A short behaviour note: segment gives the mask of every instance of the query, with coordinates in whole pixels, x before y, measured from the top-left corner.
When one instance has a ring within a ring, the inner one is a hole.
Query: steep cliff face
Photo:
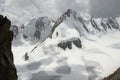
[[[91,35],[95,35],[103,33],[103,34],[110,31],[119,31],[120,27],[118,21],[117,22],[117,18],[113,17],[105,18],[93,18],[89,15],[83,16],[82,14],[78,13],[74,10],[70,9],[67,10],[67,11],[60,16],[57,20],[53,22],[54,21],[48,18],[49,17],[44,17],[34,18],[28,23],[24,26],[25,28],[19,31],[22,31],[20,32],[25,39],[28,40],[32,41],[35,40],[42,42],[46,40],[49,37],[59,37],[64,35],[65,36],[69,35],[68,33],[64,33],[67,32],[69,32],[70,29],[75,31],[77,31],[72,33],[79,33],[79,38],[80,36],[85,37],[89,35],[89,34]],[[66,31],[64,32],[63,31],[63,30]],[[76,37],[76,35],[73,36]],[[71,38],[70,36],[69,38]]]
[[[47,39],[45,38],[48,38],[51,33],[51,31],[52,27],[51,22],[48,17],[40,17],[37,19],[35,18],[30,21],[27,25],[26,24],[24,30],[23,28],[21,32],[23,37],[28,40],[36,40],[42,42],[45,40]]]
[[[65,13],[58,18],[53,27],[52,32],[54,32],[55,28],[61,26],[61,24],[65,24],[66,25],[70,28],[73,28],[77,30],[80,34],[81,35],[82,34],[86,34],[84,33],[89,32],[88,29],[85,24],[86,24],[81,16],[77,14],[77,12],[71,9],[68,9]]]
[[[85,17],[80,14],[79,14],[75,11],[71,9],[68,9],[63,15],[59,17],[53,27],[52,33],[53,31],[54,33],[55,28],[60,26],[60,24],[67,24],[70,28],[74,28],[83,36],[87,34],[85,33],[90,34],[96,34],[96,32],[99,33],[101,33],[105,31],[114,30],[119,30],[120,28],[119,24],[117,20],[118,19],[114,17],[104,18],[93,18],[88,15],[89,16],[85,15],[87,16]],[[88,17],[87,18],[87,19],[84,18]]]
[[[104,30],[110,29],[113,30],[111,29],[119,30],[120,28],[118,23],[116,19],[117,18],[112,17],[110,18],[105,18],[101,20],[101,25],[103,26]]]
[[[38,19],[34,18],[32,19],[26,24],[25,24],[23,28],[21,28],[20,32],[22,37],[26,40],[32,40],[34,36],[35,28],[35,24],[37,20]]]
[[[0,80],[17,80],[17,72],[15,67],[14,62],[13,54],[11,50],[11,42],[13,38],[13,32],[9,30],[10,28],[11,22],[5,17],[4,19],[4,17],[0,15]]]
[[[60,40],[61,41],[68,41],[70,39],[75,38],[79,39],[81,42],[80,44],[82,44],[82,43],[81,39],[79,38],[83,37],[86,38],[90,36],[88,35],[97,35],[95,36],[102,34],[112,31],[119,31],[120,27],[118,21],[117,22],[117,18],[113,17],[105,18],[93,18],[89,15],[85,14],[85,15],[78,13],[74,10],[70,9],[69,9],[64,13],[55,21],[54,22],[47,17],[40,17],[37,19],[38,18],[33,18],[30,22],[26,24],[22,30],[19,30],[22,32],[20,32],[25,40],[28,40],[34,42],[32,41],[37,41],[42,42],[46,40],[46,39],[50,37],[52,38],[56,38]]]
[[[55,20],[52,20],[47,17],[44,17],[34,18],[28,23],[24,25],[25,26],[18,29],[20,29],[21,41],[25,42],[26,43],[17,49],[21,49],[17,51],[23,50],[23,46],[25,47],[23,52],[26,61],[30,62],[30,64],[26,64],[27,67],[29,71],[28,74],[30,74],[30,78],[28,78],[28,80],[33,79],[39,80],[40,79],[44,79],[48,80],[53,79],[59,79],[62,73],[62,78],[59,80],[66,80],[64,79],[71,80],[69,79],[74,80],[74,79],[78,80],[82,79],[83,80],[90,80],[88,79],[95,80],[98,76],[99,78],[99,70],[102,71],[101,64],[103,68],[107,73],[106,66],[107,66],[112,63],[111,57],[107,56],[108,55],[114,55],[114,49],[107,46],[114,44],[111,40],[115,40],[113,42],[117,40],[118,45],[119,39],[115,39],[119,36],[116,35],[120,28],[118,18],[112,18],[114,17],[108,18],[93,18],[88,14],[89,15],[84,15],[75,11],[71,9],[68,9],[68,10]],[[19,71],[21,80],[25,73],[26,75],[26,71],[23,72]],[[113,32],[117,33],[114,35],[115,37],[107,35],[105,34],[109,33],[113,33]],[[87,75],[88,72],[88,76],[87,76],[84,76],[83,71],[85,71],[86,75]],[[101,60],[104,56],[105,58],[106,59],[102,60]],[[81,57],[86,57],[82,60]],[[37,40],[37,44],[34,44],[35,41],[36,42]],[[98,72],[97,73],[96,68],[98,68]],[[116,53],[120,53],[117,50]],[[77,74],[81,74],[81,76],[79,75],[75,75]],[[29,43],[29,41],[33,43]],[[101,63],[99,66],[99,62]],[[75,67],[73,66],[75,63]],[[86,78],[82,78],[82,77],[86,77]],[[117,56],[113,57],[116,58]],[[49,69],[50,70],[45,70],[47,69]],[[83,70],[82,72],[79,71]],[[45,74],[43,74],[44,72],[45,71]],[[64,75],[67,74],[68,76]],[[104,37],[101,36],[104,35]],[[18,40],[17,38],[16,41]],[[106,61],[105,63],[103,62]],[[106,64],[109,63],[108,65]],[[97,79],[100,80],[102,79]]]
[[[35,24],[35,29],[34,38],[36,38],[42,42],[45,40],[47,39],[45,38],[48,38],[50,36],[52,27],[51,22],[48,17],[42,17],[38,18],[38,19]]]

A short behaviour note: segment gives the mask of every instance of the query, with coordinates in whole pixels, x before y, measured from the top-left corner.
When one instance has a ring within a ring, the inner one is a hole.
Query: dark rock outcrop
[[[14,62],[13,54],[11,50],[11,42],[13,38],[13,32],[9,30],[10,28],[11,23],[7,18],[6,16],[4,19],[4,17],[0,15],[0,80],[17,80],[17,72],[15,67]]]
[[[52,26],[52,22],[50,18],[49,20],[49,18],[45,16],[45,17],[34,18],[29,21],[30,22],[24,25],[21,25],[19,28],[20,34],[22,34],[22,37],[26,40],[31,42],[36,41],[42,42],[46,40],[49,36],[51,34]]]
[[[81,40],[79,39],[72,39],[67,41],[63,41],[59,43],[58,42],[58,47],[63,48],[61,49],[66,50],[66,48],[72,49],[72,42],[76,47],[81,48],[82,47]]]
[[[24,56],[25,60],[25,61],[29,59],[28,53],[26,52]]]
[[[103,79],[104,80],[120,80],[120,68],[118,69],[114,72],[114,73]]]
[[[52,31],[50,37],[52,37],[52,35],[55,30],[61,23],[65,21],[68,16],[69,18],[71,14],[75,14],[77,13],[72,11],[74,10],[71,9],[69,9],[56,20],[54,25],[53,26]],[[75,16],[74,15],[74,17],[75,17]]]
[[[101,31],[101,30],[98,26],[96,22],[92,17],[90,21],[93,27],[94,29],[95,27],[95,30]]]
[[[82,24],[84,28],[87,32],[88,34],[89,32],[89,30],[85,24],[85,20],[81,17],[78,18],[79,20]]]
[[[16,38],[19,33],[19,31],[18,26],[14,25],[11,26],[11,31],[13,31],[14,36],[15,40]]]
[[[114,29],[119,30],[119,28],[120,28],[118,23],[116,19],[117,18],[111,17],[109,18],[105,18],[101,19],[101,25],[106,32],[107,30],[108,29],[112,29],[110,30]]]
[[[34,38],[35,38],[41,41],[41,42],[45,40],[47,38],[48,38],[51,33],[51,31],[52,27],[51,22],[48,17],[39,17],[36,22],[35,25],[35,29]]]

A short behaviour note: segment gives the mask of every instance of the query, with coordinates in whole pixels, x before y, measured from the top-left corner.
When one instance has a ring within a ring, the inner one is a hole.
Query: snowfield
[[[120,57],[119,59],[120,53],[120,37],[119,39],[120,32],[114,32],[114,31],[103,35],[97,36],[89,36],[89,40],[88,40],[83,37],[81,37],[83,48],[80,49],[73,45],[71,50],[69,49],[64,50],[60,48],[58,48],[56,43],[59,42],[59,39],[50,39],[50,38],[41,44],[37,44],[39,47],[31,52],[30,50],[32,50],[36,45],[31,44],[21,39],[21,40],[23,44],[21,45],[15,45],[14,39],[13,43],[13,51],[15,59],[15,64],[16,64],[19,77],[19,80],[74,80],[72,79],[77,80],[100,80],[105,77],[109,75],[115,71],[116,69],[120,67]],[[23,56],[24,56],[26,52],[29,52],[29,60],[27,61],[25,61]]]

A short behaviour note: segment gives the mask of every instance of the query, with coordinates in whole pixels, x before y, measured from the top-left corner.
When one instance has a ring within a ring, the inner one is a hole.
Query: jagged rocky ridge
[[[115,17],[103,18],[93,18],[91,17],[86,20],[82,16],[77,14],[74,10],[68,9],[67,12],[66,12],[61,16],[58,18],[53,27],[52,32],[53,33],[56,27],[57,27],[62,23],[65,21],[67,20],[65,19],[72,18],[73,19],[72,22],[70,21],[66,23],[71,23],[71,25],[77,29],[79,33],[83,35],[84,34],[86,33],[84,32],[91,34],[92,32],[95,33],[95,31],[98,32],[102,32],[115,29],[118,30],[120,29],[119,25]],[[77,22],[78,24],[82,24],[80,25],[74,24]]]
[[[68,9],[64,14],[59,17],[56,21],[52,22],[48,17],[41,17],[37,19],[32,19],[25,27],[22,31],[24,33],[21,35],[25,36],[23,35],[28,36],[24,39],[29,40],[35,40],[44,42],[34,47],[31,52],[26,53],[25,58],[25,60],[29,60],[34,58],[33,57],[32,55],[37,55],[37,58],[39,54],[41,57],[41,54],[47,55],[48,54],[53,55],[55,56],[53,57],[58,57],[54,55],[62,53],[58,51],[65,50],[72,49],[73,46],[77,46],[75,47],[80,48],[82,47],[82,38],[85,37],[86,39],[87,35],[97,35],[102,33],[102,34],[106,33],[110,31],[119,31],[120,29],[119,23],[118,23],[117,19],[113,17],[107,18],[93,18],[89,16],[84,16],[80,15],[76,12],[74,10]],[[42,35],[46,35],[46,36],[43,40],[41,36]],[[43,18],[45,18],[49,21],[43,21],[42,22]],[[48,25],[47,27],[43,26],[44,24]],[[48,32],[46,31],[49,31],[48,34],[44,34]],[[49,39],[50,36],[53,39]],[[37,73],[33,73],[34,75]],[[95,74],[97,74],[93,72],[95,71],[92,72]],[[49,29],[49,30],[47,29],[48,27]],[[44,31],[44,33],[41,32]],[[72,36],[70,35],[73,34]],[[53,42],[56,41],[55,43]],[[45,41],[45,45],[44,43]]]
[[[116,19],[115,17],[103,18],[93,18],[89,16],[85,17],[79,14],[75,11],[71,9],[68,9],[65,13],[60,16],[57,20],[53,22],[53,20],[51,20],[47,17],[40,17],[37,19],[35,18],[30,21],[26,26],[25,24],[25,28],[22,31],[22,36],[27,40],[37,40],[41,42],[45,41],[48,37],[53,37],[53,33],[54,34],[59,37],[61,33],[62,34],[64,34],[59,31],[58,29],[58,31],[54,30],[58,28],[63,24],[64,24],[68,26],[69,28],[74,29],[79,33],[79,36],[86,37],[87,34],[96,35],[100,33],[105,33],[112,30],[118,30],[116,31],[120,30],[120,28],[119,24]],[[62,44],[63,41],[60,42],[62,43],[58,43],[58,44]],[[66,41],[65,45],[66,44],[68,43]],[[77,41],[75,40],[71,42]],[[67,48],[68,45],[66,45]],[[80,38],[79,39],[80,41]]]
[[[27,25],[26,24],[24,29],[22,29],[22,35],[25,39],[29,40],[33,40],[31,41],[36,40],[43,42],[51,33],[51,31],[52,27],[51,22],[48,17],[40,17],[37,19],[35,18],[30,21]]]

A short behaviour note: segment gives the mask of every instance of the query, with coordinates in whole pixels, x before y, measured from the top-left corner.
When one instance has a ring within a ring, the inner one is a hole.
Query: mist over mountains
[[[51,17],[49,18],[53,19],[57,19],[57,17],[58,17],[68,9],[72,9],[78,11],[76,12],[84,13],[88,13],[94,17],[111,17],[115,16],[113,17],[119,16],[120,13],[119,6],[120,1],[118,0],[45,0],[47,1],[39,0],[1,0],[0,3],[0,8],[1,6],[0,13],[1,11],[0,15],[1,14],[8,16],[10,20],[12,20],[13,23],[22,23],[26,22],[32,18],[34,17],[35,18],[45,16]],[[24,14],[24,18],[23,16]]]
[[[57,17],[58,17],[68,9],[73,9],[79,12],[84,12],[88,11],[87,8],[88,4],[87,6],[88,0],[82,1],[84,0],[45,0],[47,1],[39,0],[5,0],[7,1],[2,0],[5,2],[3,3],[4,2],[0,3],[4,6],[2,6],[3,9],[2,14],[8,16],[13,23],[16,23],[16,21],[19,23],[27,22],[29,20],[34,17],[35,18],[43,16],[47,16],[51,18],[52,19],[57,19]]]

